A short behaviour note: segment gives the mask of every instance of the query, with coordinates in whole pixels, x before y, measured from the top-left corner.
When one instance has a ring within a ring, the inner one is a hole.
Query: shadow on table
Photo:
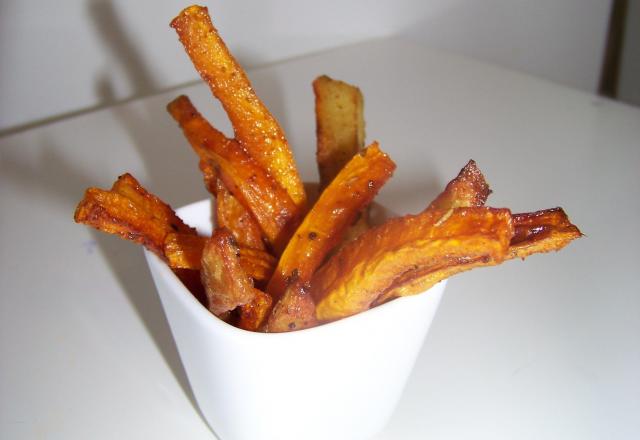
[[[104,270],[111,270],[139,316],[176,379],[193,406],[201,416],[181,362],[164,313],[140,247],[123,242],[119,238],[91,229],[92,239],[96,242],[108,265]],[[93,185],[93,178],[82,171],[79,166],[71,162],[72,158],[63,157],[59,152],[60,148],[47,139],[42,137],[37,144],[37,154],[27,159],[22,155],[13,154],[14,147],[28,148],[31,146],[7,144],[8,148],[0,151],[0,173],[5,181],[20,187],[23,195],[36,200],[46,200],[57,205],[57,210],[68,214],[68,222],[72,224],[74,208],[82,197],[85,188]],[[77,228],[87,228],[79,224]]]
[[[91,230],[92,236],[106,260],[110,269],[117,279],[152,338],[156,346],[164,358],[176,379],[193,406],[205,421],[198,407],[176,347],[170,328],[141,249],[135,249],[131,252],[122,252],[123,244],[120,239],[95,230]],[[130,246],[136,248],[139,246]]]
[[[0,174],[4,180],[9,181],[13,184],[19,186],[25,196],[43,194],[48,198],[53,197],[57,203],[62,203],[64,207],[68,209],[70,222],[72,220],[73,208],[82,196],[84,189],[91,185],[91,177],[58,152],[59,148],[47,138],[43,137],[37,143],[37,155],[31,158],[27,155],[14,153],[17,148],[30,148],[30,145],[21,145],[10,141],[5,144],[6,148],[0,149]]]

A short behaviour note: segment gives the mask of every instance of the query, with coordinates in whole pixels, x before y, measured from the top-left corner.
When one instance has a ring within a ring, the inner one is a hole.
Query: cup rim
[[[213,331],[224,331],[252,338],[268,338],[273,340],[277,338],[296,338],[329,331],[334,328],[337,332],[343,327],[357,325],[358,321],[375,319],[375,315],[387,312],[393,308],[408,306],[411,302],[421,300],[423,295],[428,295],[429,291],[436,288],[440,285],[444,288],[447,282],[446,278],[430,288],[415,295],[398,298],[356,314],[333,321],[319,324],[313,327],[287,332],[259,332],[242,329],[234,326],[217,317],[202,304],[195,297],[162,259],[152,252],[143,247],[144,253],[148,266],[156,271],[169,285],[171,293],[184,307],[188,308],[190,314],[202,324],[208,327]],[[201,205],[211,203],[211,199],[205,199],[180,207],[176,211],[179,215],[186,210],[195,209]],[[196,227],[200,233],[202,231]]]

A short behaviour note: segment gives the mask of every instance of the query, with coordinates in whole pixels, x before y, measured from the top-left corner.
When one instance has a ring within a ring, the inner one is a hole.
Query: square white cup
[[[152,253],[144,251],[181,359],[200,410],[220,440],[358,440],[372,437],[386,425],[396,407],[439,304],[446,282],[442,282],[422,294],[398,299],[354,316],[313,328],[288,333],[268,334],[245,331],[234,327],[217,318],[198,302],[162,260]],[[197,228],[200,234],[211,234],[211,201],[205,200],[179,209],[178,214],[186,223]]]

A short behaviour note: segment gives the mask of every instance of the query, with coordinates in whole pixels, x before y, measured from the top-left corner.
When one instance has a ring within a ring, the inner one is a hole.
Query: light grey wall
[[[358,41],[397,34],[434,46],[476,57],[584,89],[595,90],[601,58],[610,0],[395,0],[363,1],[212,0],[206,2],[222,35],[245,66],[254,66]],[[61,2],[42,0],[2,0],[0,7],[0,131],[45,119],[152,93],[196,79],[196,74],[167,24],[187,2],[180,1],[68,0]],[[371,66],[376,60],[366,60]]]
[[[484,0],[480,1],[452,0],[437,14],[427,14],[407,32],[416,39],[450,51],[456,52],[545,78],[570,86],[591,91],[597,90],[604,51],[611,0]]]

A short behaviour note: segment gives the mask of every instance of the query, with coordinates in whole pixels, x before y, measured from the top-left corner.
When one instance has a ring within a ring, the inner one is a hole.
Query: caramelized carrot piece
[[[427,208],[427,210],[442,210],[445,214],[436,222],[442,222],[452,213],[454,208],[463,207],[479,207],[484,205],[491,191],[483,175],[474,161],[470,160],[461,170],[457,176],[447,184],[445,188]],[[437,282],[462,271],[485,265],[482,261],[470,261],[464,265],[458,265],[437,270],[421,268],[417,270],[408,272],[394,281],[393,286],[390,287],[375,300],[373,305],[381,304],[399,296],[405,296],[424,291]]]
[[[558,251],[582,235],[576,226],[572,224],[561,208],[556,208],[531,213],[517,214],[512,215],[514,230],[514,234],[511,239],[506,259],[523,258],[535,253]],[[411,271],[396,279],[391,287],[375,301],[374,305],[380,304],[396,297],[412,295],[423,292],[440,280],[447,278],[462,271],[485,265],[481,260],[471,260],[463,265],[442,268],[434,271]]]
[[[324,321],[334,320],[360,312],[370,307],[380,295],[393,286],[395,281],[404,274],[413,272],[422,274],[453,267],[462,268],[471,262],[478,262],[484,265],[490,265],[502,262],[506,256],[513,231],[510,212],[505,209],[481,208],[455,208],[445,220],[437,221],[443,218],[444,212],[439,210],[428,210],[420,214],[391,219],[382,225],[368,230],[357,239],[344,247],[329,260],[314,276],[311,283],[312,293],[317,305],[316,313],[319,320]]]
[[[252,301],[255,297],[256,293],[251,279],[242,268],[239,257],[239,251],[231,233],[225,229],[216,229],[210,239],[208,239],[203,249],[202,258],[201,280],[207,296],[209,310],[216,315],[220,315]]]
[[[180,96],[168,105],[168,110],[181,127],[185,135],[201,160],[213,168],[226,187],[251,213],[258,223],[264,235],[277,253],[282,251],[292,233],[298,225],[300,212],[285,190],[236,142],[227,138],[207,122],[194,107],[186,96]]]
[[[258,289],[255,289],[256,296],[250,303],[240,306],[238,310],[238,318],[236,324],[239,328],[251,331],[259,331],[263,326],[272,308],[273,301],[270,295]]]
[[[315,98],[316,129],[317,137],[317,161],[321,188],[325,188],[354,155],[358,153],[364,146],[364,101],[361,91],[356,87],[341,81],[323,75],[313,80],[313,87]]]
[[[432,209],[447,210],[459,207],[476,207],[483,206],[491,192],[490,188],[481,172],[474,161],[470,160],[453,180],[449,182],[442,193],[431,203],[427,209]]]
[[[341,240],[345,232],[363,208],[369,203],[392,174],[396,164],[374,143],[361,153],[354,156],[325,189],[291,238],[280,259],[273,276],[266,291],[277,300],[284,292],[288,280],[297,280],[303,283],[308,281],[327,255]]]
[[[127,173],[119,177],[109,191],[96,188],[89,188],[77,207],[74,216],[76,222],[86,224],[104,232],[118,235],[122,238],[141,244],[164,259],[163,249],[165,237],[171,232],[180,232],[184,234],[195,235],[195,229],[189,227],[177,216],[170,206],[143,188],[134,177]]]
[[[184,269],[201,270],[202,264],[201,265],[203,250],[208,238],[200,236],[178,233],[169,233],[165,240],[164,249],[164,253],[170,267],[176,269]],[[272,274],[277,260],[265,250],[247,248],[238,244],[239,260],[244,271],[258,284],[266,284]]]
[[[230,53],[211,21],[207,7],[191,6],[182,11],[171,23],[196,69],[207,83],[215,97],[220,100],[232,123],[236,139],[263,168],[267,170],[286,191],[297,207],[304,208],[306,197],[303,186],[283,131],[276,120],[255,93],[244,71]]]
[[[264,250],[265,246],[259,224],[247,209],[230,192],[225,186],[221,179],[217,179],[216,187],[215,222],[218,227],[226,227],[231,231],[238,244],[245,247]]]
[[[308,290],[308,285],[298,282],[290,286],[276,305],[270,315],[264,330],[267,332],[285,332],[313,327],[318,324],[315,314],[315,305],[311,296]]]
[[[576,226],[572,224],[562,208],[555,208],[529,213],[513,214],[515,233],[511,241],[509,250],[511,258],[519,258],[523,259],[534,253],[541,253],[560,250],[582,234]]]

